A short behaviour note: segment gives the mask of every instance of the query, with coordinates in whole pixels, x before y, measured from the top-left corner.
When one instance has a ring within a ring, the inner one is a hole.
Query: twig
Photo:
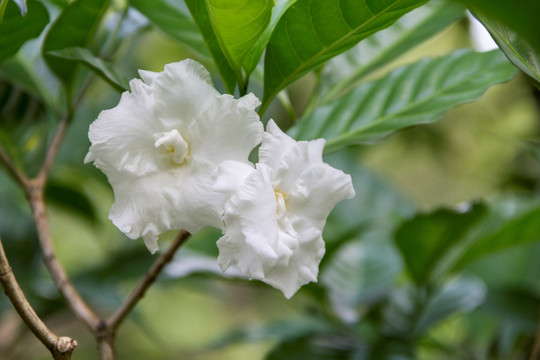
[[[28,182],[28,178],[17,168],[8,155],[3,147],[0,146],[0,162],[3,163],[8,171],[12,176],[19,184],[22,188],[26,186]]]
[[[58,337],[48,328],[38,316],[25,297],[12,271],[5,254],[1,239],[0,240],[0,281],[4,290],[17,312],[21,318],[32,332],[50,351],[54,359],[59,360],[70,360],[73,351],[77,345],[77,342],[68,337]]]
[[[65,135],[67,128],[67,124],[71,117],[72,116],[66,116],[59,123],[50,146],[48,150],[44,161],[39,173],[37,177],[44,185],[47,179],[60,147],[63,139]]]
[[[63,268],[56,257],[52,243],[48,221],[45,211],[45,207],[43,197],[43,183],[38,180],[31,180],[31,186],[26,189],[28,198],[31,206],[34,219],[36,226],[45,264],[56,286],[67,302],[70,308],[76,316],[86,324],[92,331],[96,330],[100,322],[99,318],[89,307],[81,297],[69,280]]]
[[[189,237],[190,233],[184,230],[181,230],[173,242],[165,252],[160,255],[134,289],[117,310],[107,321],[107,326],[114,332],[118,326],[135,306],[139,300],[143,298],[146,291],[153,283],[165,265],[171,261],[175,253],[179,248]]]

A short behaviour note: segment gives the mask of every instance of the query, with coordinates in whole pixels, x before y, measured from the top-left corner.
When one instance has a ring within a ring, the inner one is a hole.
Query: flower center
[[[279,217],[284,216],[287,210],[287,208],[286,199],[287,195],[285,195],[279,191],[275,190],[274,193],[275,193],[276,201],[276,212]]]
[[[173,130],[166,132],[158,133],[154,134],[154,138],[155,142],[154,145],[157,150],[159,155],[164,158],[168,160],[172,163],[177,165],[181,165],[186,159],[189,154],[189,146],[188,144],[177,130],[173,128]]]

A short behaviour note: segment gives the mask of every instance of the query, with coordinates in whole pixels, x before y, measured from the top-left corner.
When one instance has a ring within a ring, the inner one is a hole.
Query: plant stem
[[[73,351],[77,345],[77,342],[68,337],[58,337],[45,325],[28,302],[15,277],[5,254],[1,239],[0,240],[0,281],[5,292],[18,314],[32,332],[50,351],[54,359],[59,360],[70,360]]]
[[[124,302],[117,310],[107,321],[108,327],[114,332],[118,326],[135,306],[143,297],[148,288],[153,284],[159,274],[167,263],[171,261],[175,253],[180,247],[189,237],[190,233],[184,230],[181,230],[173,242],[165,252],[160,255],[152,265],[145,275],[140,281]]]
[[[44,185],[42,181],[36,180],[31,180],[31,186],[26,189],[28,198],[32,211],[42,251],[44,262],[57,288],[64,298],[72,311],[90,330],[94,331],[97,327],[99,323],[99,318],[90,308],[81,297],[69,280],[62,266],[56,257],[53,245],[48,222],[45,210],[45,206],[43,197]]]

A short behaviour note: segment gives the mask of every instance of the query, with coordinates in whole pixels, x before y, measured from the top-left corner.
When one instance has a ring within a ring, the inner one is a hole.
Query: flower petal
[[[237,100],[229,95],[222,95],[214,98],[208,107],[198,115],[186,133],[192,144],[192,155],[203,158],[216,164],[226,160],[233,160],[248,163],[248,156],[255,146],[261,142],[263,131],[263,127],[255,108],[261,103],[253,94],[249,94]]]
[[[288,194],[288,214],[292,217],[296,216],[305,218],[310,220],[314,226],[322,232],[324,226],[327,218],[330,212],[338,202],[354,197],[355,193],[350,175],[344,173],[340,170],[334,168],[327,164],[317,164],[310,167],[302,174],[296,185],[295,189]]]
[[[224,271],[234,263],[247,277],[264,280],[265,274],[270,271],[275,265],[280,263],[287,264],[289,259],[297,245],[296,234],[288,231],[289,229],[280,226],[276,206],[276,196],[268,178],[267,172],[263,165],[251,173],[240,188],[225,205],[224,216],[224,236],[216,242],[220,251],[218,262]]]
[[[325,252],[325,246],[320,231],[312,226],[309,222],[299,219],[292,224],[298,235],[299,246],[290,258],[288,264],[279,264],[273,267],[271,271],[267,272],[263,281],[282,291],[287,299],[292,297],[298,290],[302,286],[308,283],[317,281],[318,269],[321,260]]]
[[[189,166],[178,167],[175,171],[159,172],[140,177],[118,172],[109,172],[108,178],[114,190],[115,202],[112,207],[109,217],[118,228],[130,238],[136,239],[142,236],[150,252],[154,252],[158,249],[157,242],[159,234],[172,229],[178,230],[183,229],[193,233],[207,225],[221,227],[221,211],[218,206],[224,202],[223,195],[212,190],[212,186],[215,181],[217,171],[214,165],[196,160]]]
[[[113,109],[102,111],[94,122],[90,125],[89,138],[92,144],[86,157],[85,162],[93,161],[99,159],[97,166],[102,168],[99,164],[130,173],[143,175],[157,170],[157,165],[155,160],[154,141],[149,134],[165,130],[160,122],[153,121],[156,117],[153,90],[141,81],[134,78],[130,83],[132,93],[124,92],[118,105]]]
[[[146,72],[144,71],[140,72],[141,77],[154,89],[154,96],[156,100],[156,111],[159,118],[163,121],[166,126],[170,126],[169,122],[179,118],[186,122],[190,122],[193,119],[202,111],[208,107],[211,102],[219,93],[212,85],[208,71],[199,63],[191,59],[187,59],[182,61],[165,65],[164,71],[157,73]]]
[[[272,169],[271,174],[273,185],[286,194],[293,189],[301,174],[314,164],[322,164],[322,152],[325,143],[325,139],[319,139],[312,141],[303,141],[297,142],[279,129],[272,119],[267,125],[267,130],[264,134],[262,144],[259,151],[259,158],[260,162],[267,165]]]

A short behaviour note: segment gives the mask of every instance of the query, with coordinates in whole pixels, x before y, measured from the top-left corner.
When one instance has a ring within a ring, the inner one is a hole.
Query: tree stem
[[[69,337],[58,337],[48,328],[35,312],[31,305],[28,302],[15,277],[5,254],[1,239],[0,240],[0,281],[5,292],[20,317],[32,332],[49,350],[55,360],[70,360],[73,351],[78,343]]]
[[[180,247],[189,237],[190,233],[184,230],[181,230],[173,242],[165,252],[160,255],[134,289],[117,310],[107,321],[107,324],[114,334],[118,326],[144,296],[146,291],[154,282],[159,274],[167,263],[171,261],[175,253]]]

